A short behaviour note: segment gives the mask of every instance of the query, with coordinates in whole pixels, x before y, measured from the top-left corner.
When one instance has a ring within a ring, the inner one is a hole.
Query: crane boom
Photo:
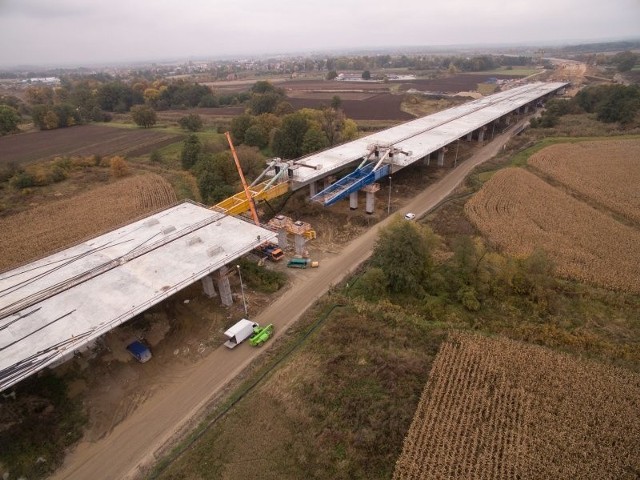
[[[238,171],[249,206],[254,223],[258,226],[260,226],[259,219],[256,210],[254,202],[244,175],[234,146],[229,132],[227,131],[225,135],[229,144],[232,154],[234,160]]]

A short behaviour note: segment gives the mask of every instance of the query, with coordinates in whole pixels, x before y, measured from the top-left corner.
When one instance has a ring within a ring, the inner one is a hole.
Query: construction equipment
[[[293,258],[287,263],[287,267],[292,268],[296,268],[305,269],[309,267],[313,268],[317,268],[319,266],[319,262],[315,261],[311,261],[310,259],[306,258]]]
[[[362,161],[355,170],[312,197],[311,200],[329,206],[348,196],[352,193],[360,190],[369,185],[374,184],[377,180],[391,175],[391,163],[395,155],[402,154],[406,156],[411,156],[412,152],[408,152],[389,144],[372,144],[368,146],[368,153],[363,157]]]
[[[246,202],[249,208],[253,220],[256,226],[261,226],[260,223],[255,206],[254,199],[248,186],[229,132],[225,132],[225,135],[229,144],[236,167],[242,183]],[[280,261],[284,256],[284,252],[276,245],[270,242],[265,242],[255,249],[264,254],[272,261]],[[226,200],[227,201],[234,199],[240,194],[237,195]],[[236,211],[239,207],[235,205]],[[228,208],[227,213],[231,213]]]
[[[263,256],[273,261],[279,261],[284,257],[284,253],[277,245],[269,243],[265,243],[260,245],[254,249],[254,252],[259,255]]]
[[[266,342],[272,336],[274,329],[273,323],[263,327],[254,327],[254,334],[250,337],[249,342],[251,346],[260,346]]]
[[[250,192],[245,178],[234,146],[229,132],[227,131],[225,134],[230,147],[235,164],[239,174],[248,203],[254,223],[258,226],[260,226],[259,219],[255,208],[255,204]]]
[[[248,185],[241,167],[230,133],[225,131],[225,136],[229,144],[234,161],[243,186],[243,191],[236,194],[214,205],[211,209],[230,215],[238,215],[250,210],[252,219],[256,225],[260,225],[255,205],[257,200],[269,200],[282,195],[290,189],[289,177],[295,169],[302,167],[315,168],[303,164],[299,165],[288,161],[284,161],[278,158],[271,160],[263,172],[256,178],[252,184]],[[302,254],[305,241],[316,239],[316,233],[308,223],[292,220],[284,215],[279,215],[269,221],[268,227],[279,232],[280,246],[286,247],[286,234],[291,232],[296,238],[296,254]],[[284,257],[284,252],[277,246],[271,243],[265,243],[256,248],[254,252],[273,261],[277,261]],[[261,181],[266,175],[272,175],[271,180]]]

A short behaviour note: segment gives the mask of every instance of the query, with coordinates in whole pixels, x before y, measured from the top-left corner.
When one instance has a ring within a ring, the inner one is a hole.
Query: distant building
[[[28,83],[36,84],[53,85],[59,85],[61,82],[59,78],[57,77],[32,77],[25,81]]]

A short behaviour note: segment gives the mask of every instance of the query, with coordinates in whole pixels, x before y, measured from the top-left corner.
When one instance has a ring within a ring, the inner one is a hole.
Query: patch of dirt
[[[221,306],[218,298],[209,299],[204,295],[199,281],[141,315],[101,337],[95,349],[75,358],[73,362],[80,372],[79,377],[71,383],[71,396],[83,398],[89,420],[84,439],[92,442],[104,437],[166,383],[180,378],[189,368],[223,343],[223,332],[243,315],[241,298],[237,298],[233,306],[229,308]],[[141,339],[151,347],[153,358],[144,364],[139,363],[126,351],[126,346],[135,339]],[[248,304],[256,312],[264,296],[245,288]],[[239,291],[238,279],[233,273],[230,279],[233,291]],[[62,365],[60,373],[75,366]]]

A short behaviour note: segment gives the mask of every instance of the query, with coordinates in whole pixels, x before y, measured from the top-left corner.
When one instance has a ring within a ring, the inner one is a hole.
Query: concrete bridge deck
[[[138,221],[26,265],[0,274],[0,391],[53,363],[64,361],[75,351],[91,344],[95,339],[185,287],[200,280],[261,244],[276,237],[274,232],[190,202],[184,202]]]
[[[393,172],[410,164],[501,118],[528,107],[566,87],[566,83],[546,83],[538,82],[524,85],[408,122],[296,160],[295,164],[305,166],[293,170],[291,179],[292,189],[296,190],[361,161],[368,153],[372,144],[392,145],[412,154],[408,156],[396,155],[393,159]]]

